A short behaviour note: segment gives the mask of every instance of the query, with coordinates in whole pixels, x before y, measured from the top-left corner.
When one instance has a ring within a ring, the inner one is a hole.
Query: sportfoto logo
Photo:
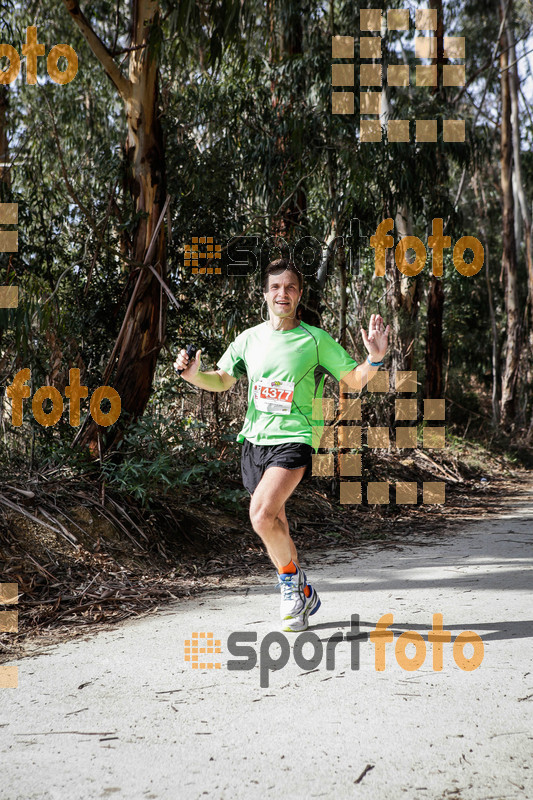
[[[77,74],[78,68],[78,61],[77,54],[71,46],[63,43],[55,45],[50,51],[47,58],[47,71],[50,78],[57,84],[64,85],[71,82]],[[37,41],[37,26],[28,26],[26,30],[26,42],[21,49],[22,54],[26,59],[26,84],[37,85],[37,58],[45,55],[45,46]],[[12,45],[5,43],[0,43],[0,84],[12,84],[20,73],[21,63],[20,55]],[[65,59],[67,65],[65,70],[59,70],[58,63],[61,58]],[[7,69],[2,63],[1,58],[7,58],[9,63]]]
[[[53,386],[42,386],[35,393],[32,400],[32,409],[35,420],[41,425],[45,427],[56,425],[63,414],[64,406],[60,392]],[[100,426],[107,427],[115,423],[121,414],[121,398],[117,391],[109,386],[100,386],[92,394],[90,400],[90,412],[93,419]],[[31,371],[28,367],[16,373],[12,384],[8,385],[6,389],[6,395],[12,400],[11,415],[12,426],[19,427],[23,424],[23,400],[30,397],[31,389],[24,383],[31,379]],[[71,426],[76,427],[80,425],[80,400],[88,396],[88,387],[80,384],[80,370],[72,367],[69,371],[69,383],[65,388],[65,396],[70,399],[69,420]],[[101,404],[103,400],[108,400],[111,408],[106,412],[101,411]],[[51,400],[52,408],[48,411],[44,410],[43,405],[46,400]]]
[[[388,613],[381,617],[373,630],[368,633],[361,633],[358,614],[351,615],[350,631],[345,634],[338,632],[329,637],[325,643],[313,631],[306,631],[291,639],[278,631],[267,633],[259,643],[259,653],[254,645],[258,642],[257,633],[249,631],[232,632],[227,639],[227,651],[236,658],[227,660],[226,666],[229,671],[250,671],[259,664],[260,688],[269,688],[270,673],[281,670],[288,664],[292,647],[294,661],[299,668],[307,672],[319,669],[325,657],[325,671],[335,671],[337,645],[344,641],[350,642],[350,665],[352,670],[360,670],[360,642],[368,639],[375,645],[375,671],[385,671],[387,663],[387,644],[393,643],[394,633],[389,628],[394,624],[393,613]],[[394,649],[394,655],[399,666],[405,671],[416,671],[425,663],[427,650],[426,643],[422,635],[409,629],[398,636]],[[472,630],[460,632],[453,642],[453,659],[460,669],[467,672],[477,669],[483,661],[484,647],[481,637]],[[220,640],[215,640],[212,633],[192,633],[192,640],[185,641],[185,660],[190,662],[193,669],[221,669],[221,664],[208,661],[207,654],[221,653]],[[432,646],[432,671],[443,671],[443,643],[450,643],[452,639],[451,631],[443,629],[443,614],[434,613],[432,629],[427,633],[427,640]],[[464,651],[466,645],[472,645],[473,651],[469,658]],[[407,655],[407,647],[414,644],[414,655]],[[311,655],[304,655],[304,648],[307,644],[312,651]],[[279,646],[278,654],[271,653],[271,646]]]
[[[391,233],[394,227],[393,218],[387,218],[378,224],[374,235],[368,230],[368,237],[361,233],[360,219],[354,218],[350,222],[348,232],[326,243],[308,234],[291,243],[276,234],[265,238],[255,234],[248,234],[232,238],[224,247],[224,258],[221,244],[213,244],[213,237],[193,237],[193,245],[184,244],[184,267],[192,267],[192,274],[222,274],[222,266],[228,275],[251,275],[260,270],[261,263],[266,263],[278,255],[294,262],[305,277],[316,276],[325,258],[342,248],[347,250],[347,275],[359,275],[361,264],[373,249],[374,276],[384,277],[386,270],[386,249],[394,249],[394,260],[398,270],[407,276],[416,276],[425,268],[437,277],[443,277],[444,251],[452,248],[451,236],[444,235],[444,218],[433,218],[431,233],[427,238],[428,246],[431,251],[431,265],[426,266],[428,259],[428,253],[423,241],[415,236],[405,236],[396,242]],[[477,237],[468,235],[460,238],[453,246],[452,261],[456,270],[465,277],[471,277],[480,271],[484,263],[484,247]],[[212,268],[213,259],[222,259],[222,265]],[[414,261],[407,260],[408,251],[413,251]],[[198,250],[204,244],[206,251]],[[196,248],[192,256],[190,248]]]

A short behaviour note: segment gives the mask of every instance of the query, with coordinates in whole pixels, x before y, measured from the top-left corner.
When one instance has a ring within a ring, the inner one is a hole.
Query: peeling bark
[[[502,105],[501,120],[501,183],[503,215],[502,243],[503,241],[502,266],[505,277],[505,304],[507,319],[507,331],[506,356],[502,379],[501,402],[501,422],[506,427],[511,427],[515,420],[516,410],[516,392],[519,366],[520,344],[520,315],[517,280],[516,248],[514,230],[514,206],[512,180],[512,158],[513,154],[511,112],[510,78],[507,34],[503,29],[500,42],[501,98]]]
[[[145,263],[152,264],[162,279],[166,280],[166,244],[163,224],[157,235],[153,255],[147,260],[148,250],[166,199],[165,158],[162,128],[159,121],[158,59],[149,43],[154,26],[160,25],[159,3],[155,0],[132,0],[132,35],[128,77],[124,76],[107,48],[94,31],[75,0],[64,0],[67,9],[123,100],[126,112],[127,134],[124,151],[127,162],[127,188],[133,200],[136,213],[140,215],[133,238],[130,256],[139,265],[132,269],[136,279],[131,282],[134,294],[111,358],[104,373],[104,384],[113,377],[112,384],[121,397],[122,413],[137,417],[142,415],[149,399],[158,355],[163,343],[166,318],[166,294],[161,292],[159,281]],[[80,439],[95,452],[98,436],[98,425],[91,421]],[[119,429],[113,441],[120,435]]]

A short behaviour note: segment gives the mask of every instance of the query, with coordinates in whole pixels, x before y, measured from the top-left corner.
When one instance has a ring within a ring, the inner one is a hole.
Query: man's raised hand
[[[385,326],[382,317],[378,314],[371,314],[368,333],[361,327],[361,332],[364,344],[369,354],[371,361],[376,362],[383,360],[388,348],[388,337],[390,329],[389,325]]]
[[[198,350],[194,359],[190,359],[185,349],[181,349],[174,363],[174,368],[177,370],[182,370],[181,377],[188,379],[194,378],[198,371],[200,366],[201,350]]]

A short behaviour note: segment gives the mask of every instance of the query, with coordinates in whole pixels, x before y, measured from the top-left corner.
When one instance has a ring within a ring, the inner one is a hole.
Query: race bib
[[[294,382],[288,381],[283,381],[271,378],[262,378],[253,385],[254,404],[257,410],[264,412],[276,414],[290,414],[294,391]]]

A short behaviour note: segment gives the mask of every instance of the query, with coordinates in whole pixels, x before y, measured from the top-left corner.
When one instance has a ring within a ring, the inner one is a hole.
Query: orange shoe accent
[[[310,584],[306,584],[303,589],[303,591],[306,597],[309,597],[311,593],[311,587],[308,585]]]
[[[296,573],[297,569],[296,566],[292,560],[284,567],[282,567],[279,573],[279,574],[288,573]]]

